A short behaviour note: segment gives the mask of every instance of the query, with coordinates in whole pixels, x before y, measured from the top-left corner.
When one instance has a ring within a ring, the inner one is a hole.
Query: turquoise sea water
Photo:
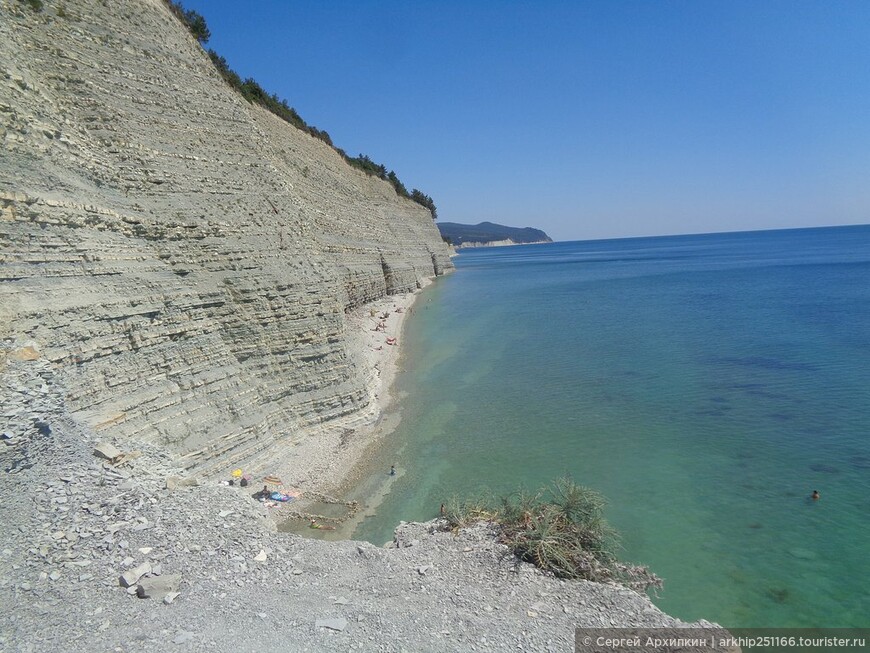
[[[456,259],[457,271],[423,295],[403,337],[405,371],[396,380],[402,394],[402,423],[387,443],[400,474],[376,514],[362,523],[354,536],[380,544],[389,539],[397,521],[431,519],[448,495],[539,486],[564,473],[609,497],[608,518],[623,533],[624,559],[647,564],[666,581],[657,605],[683,619],[705,618],[732,627],[869,627],[870,619],[870,226],[583,242],[465,251]],[[822,492],[819,503],[807,500],[813,488]]]

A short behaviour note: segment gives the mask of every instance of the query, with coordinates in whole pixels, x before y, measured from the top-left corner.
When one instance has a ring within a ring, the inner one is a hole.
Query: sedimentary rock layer
[[[160,0],[46,2],[41,12],[18,0],[0,0],[0,124],[3,150],[0,171],[0,338],[28,339],[61,372],[69,392],[67,403],[79,418],[110,436],[130,436],[168,446],[199,470],[252,460],[324,423],[353,422],[369,410],[371,395],[347,339],[344,311],[376,298],[417,288],[423,279],[451,269],[450,258],[427,209],[397,196],[390,185],[350,168],[333,149],[246,101],[223,82],[206,54]]]

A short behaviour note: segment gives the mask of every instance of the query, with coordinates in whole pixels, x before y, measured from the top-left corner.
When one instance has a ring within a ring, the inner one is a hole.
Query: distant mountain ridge
[[[448,222],[436,223],[442,235],[457,247],[475,247],[554,242],[543,230],[528,227],[520,228],[507,226],[489,222],[482,222],[476,225],[470,225]]]

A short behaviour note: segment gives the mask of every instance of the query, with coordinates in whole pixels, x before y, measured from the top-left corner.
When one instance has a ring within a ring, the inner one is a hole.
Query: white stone
[[[325,628],[341,632],[347,627],[347,620],[343,618],[330,618],[326,619],[320,619],[316,620],[315,625],[316,628]]]
[[[189,641],[193,638],[194,634],[188,631],[179,631],[174,638],[173,641],[176,644],[182,644]]]
[[[115,460],[123,455],[122,452],[109,442],[101,442],[96,445],[94,449],[94,455],[111,461]]]
[[[142,576],[151,572],[151,566],[149,562],[144,562],[138,566],[123,573],[120,578],[121,586],[128,587],[135,585]]]

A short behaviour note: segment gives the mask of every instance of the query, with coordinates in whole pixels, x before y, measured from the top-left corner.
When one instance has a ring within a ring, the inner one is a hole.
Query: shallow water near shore
[[[385,471],[393,461],[400,471],[376,511],[360,524],[353,536],[382,545],[399,520],[430,520],[449,495],[537,487],[564,473],[609,497],[608,518],[623,533],[624,559],[647,564],[666,581],[657,605],[682,619],[706,618],[732,627],[868,626],[866,578],[870,575],[870,287],[870,226],[583,242],[464,251],[456,260],[457,272],[426,292],[404,332],[404,369],[395,384],[404,394],[401,423],[386,442]],[[363,481],[370,493],[380,470]],[[808,500],[813,488],[822,492],[820,502]]]

